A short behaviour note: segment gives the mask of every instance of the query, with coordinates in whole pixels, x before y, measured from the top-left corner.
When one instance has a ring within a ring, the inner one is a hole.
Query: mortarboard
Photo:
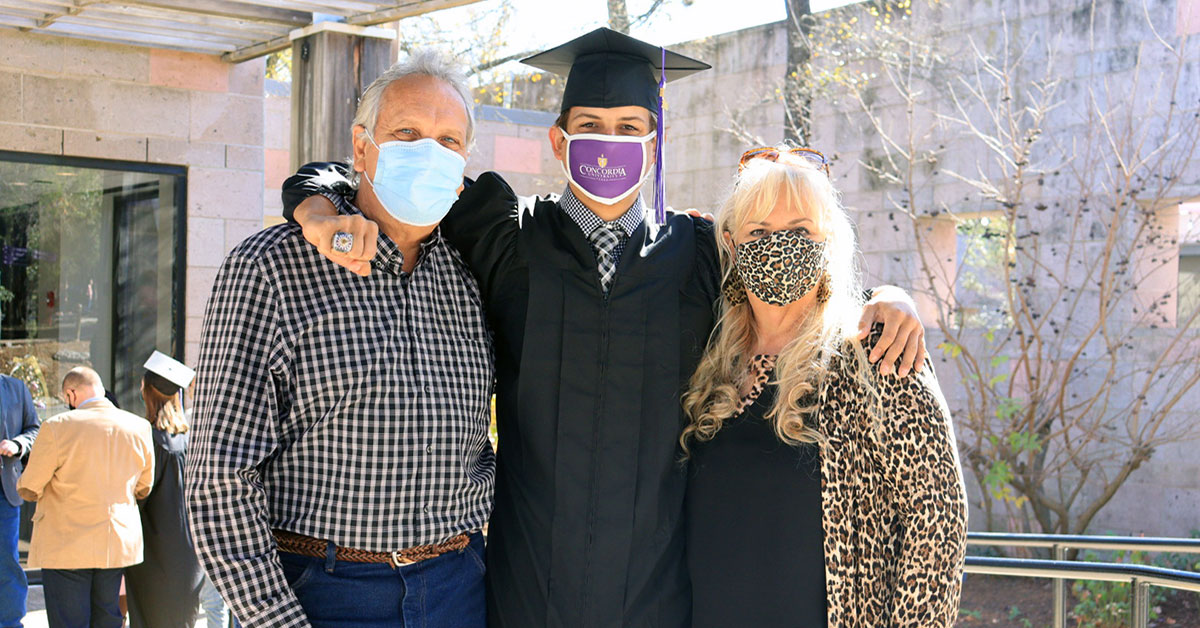
[[[187,388],[197,372],[178,361],[158,351],[154,352],[143,366],[147,369],[181,388]]]
[[[564,112],[574,106],[609,108],[624,106],[641,106],[657,114],[656,213],[659,223],[663,223],[665,206],[662,171],[664,142],[662,100],[665,83],[712,67],[710,65],[607,28],[602,27],[551,49],[523,59],[522,63],[559,75],[567,75],[567,80],[560,110]]]
[[[559,75],[568,76],[560,112],[575,106],[599,107],[606,108],[635,105],[659,114],[659,92],[661,71],[665,66],[665,83],[711,68],[708,64],[662,48],[610,29],[602,27],[556,47],[523,59],[522,63]]]

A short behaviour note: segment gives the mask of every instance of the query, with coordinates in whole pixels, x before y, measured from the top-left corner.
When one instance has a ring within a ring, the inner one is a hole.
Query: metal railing
[[[1133,628],[1146,628],[1149,615],[1149,586],[1157,586],[1200,593],[1200,573],[1132,564],[1066,561],[1066,551],[1086,549],[1118,551],[1168,552],[1200,554],[1200,539],[1068,535],[1022,534],[973,532],[968,534],[967,545],[980,546],[1028,547],[1050,549],[1054,560],[967,557],[966,572],[992,575],[1049,578],[1053,579],[1054,605],[1054,628],[1066,628],[1066,580],[1091,580],[1125,582],[1131,583],[1132,598],[1130,623]]]

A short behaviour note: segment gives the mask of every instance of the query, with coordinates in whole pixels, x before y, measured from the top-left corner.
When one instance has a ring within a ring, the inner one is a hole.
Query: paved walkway
[[[29,587],[29,592],[27,604],[27,614],[23,622],[24,628],[48,628],[48,623],[45,608],[43,592],[41,585],[34,585]],[[194,628],[206,628],[207,624],[205,618],[201,616]]]

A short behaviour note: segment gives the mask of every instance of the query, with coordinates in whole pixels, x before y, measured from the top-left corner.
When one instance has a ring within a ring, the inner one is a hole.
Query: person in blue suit
[[[0,501],[0,628],[21,627],[25,613],[28,584],[18,556],[18,539],[20,524],[20,507],[23,502],[16,489],[17,481],[23,468],[22,459],[31,449],[38,432],[40,424],[30,392],[21,380],[5,375],[0,375],[0,429],[2,436],[0,443],[0,484],[3,488],[4,499]]]

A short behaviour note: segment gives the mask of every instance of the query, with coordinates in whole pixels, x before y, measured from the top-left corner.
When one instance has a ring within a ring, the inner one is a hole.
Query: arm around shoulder
[[[462,191],[459,198],[441,224],[442,234],[450,244],[456,248],[478,279],[485,294],[489,293],[496,277],[515,257],[515,244],[521,222],[516,195],[500,175],[487,171]]]
[[[313,196],[339,196],[348,200],[354,198],[354,190],[349,180],[350,170],[346,164],[338,162],[315,162],[306,164],[284,182],[281,192],[284,218],[290,222],[296,222],[294,211],[306,199]]]

